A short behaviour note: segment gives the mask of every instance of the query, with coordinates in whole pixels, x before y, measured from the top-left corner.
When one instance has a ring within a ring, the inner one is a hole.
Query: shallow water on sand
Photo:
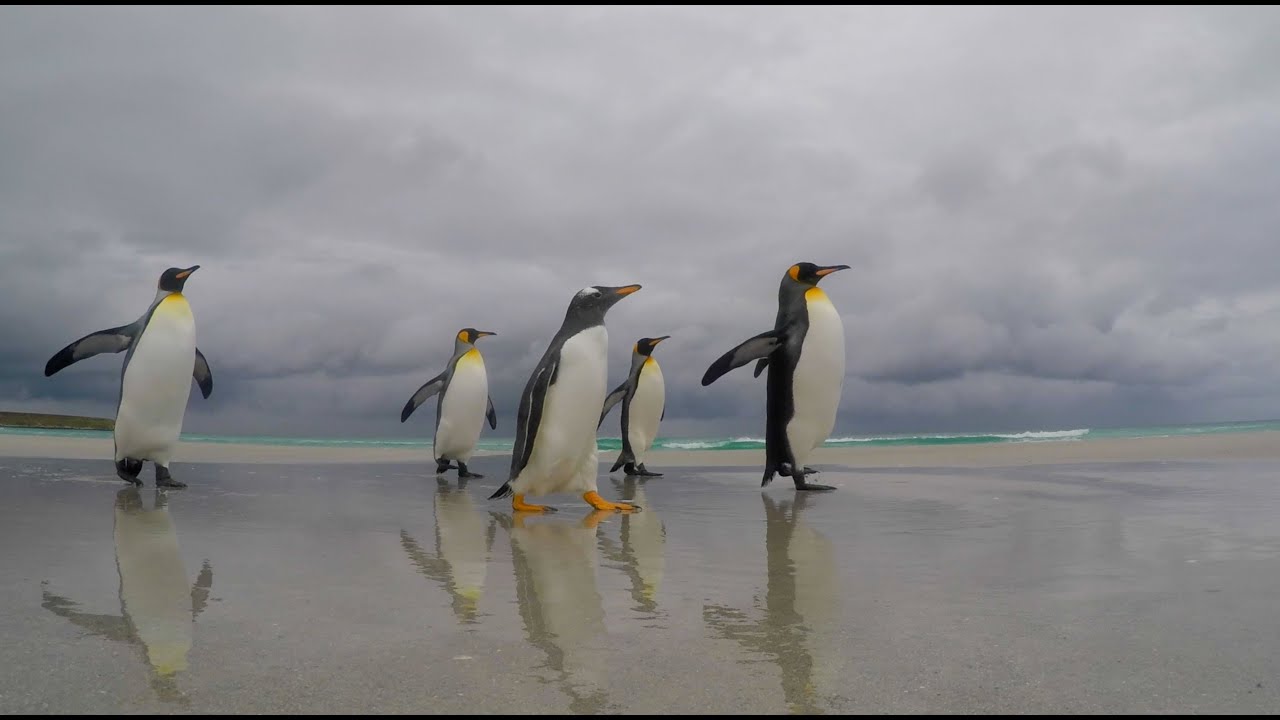
[[[422,466],[269,466],[176,464],[173,472],[191,488],[164,492],[127,488],[114,478],[110,462],[0,459],[0,539],[0,712],[1041,712],[1270,712],[1279,698],[1280,628],[1273,618],[1280,577],[1280,496],[1275,463],[1161,463],[1046,466],[989,470],[879,468],[823,472],[836,493],[796,494],[783,479],[761,492],[756,468],[664,469],[667,476],[643,481],[600,478],[601,494],[645,507],[634,515],[594,513],[579,498],[552,498],[562,511],[546,517],[514,518],[506,501],[488,501],[506,458],[482,458],[472,468],[489,476],[460,488],[453,474],[440,482]]]

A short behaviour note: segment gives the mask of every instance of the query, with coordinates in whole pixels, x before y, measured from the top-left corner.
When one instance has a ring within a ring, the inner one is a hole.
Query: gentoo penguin
[[[119,491],[114,501],[114,536],[119,582],[120,616],[83,613],[75,609],[76,603],[44,590],[41,606],[98,636],[141,646],[152,674],[151,685],[162,700],[185,701],[176,683],[176,674],[187,669],[187,657],[193,643],[192,624],[206,605],[213,580],[212,568],[206,559],[193,585],[188,579],[173,520],[169,512],[165,495],[157,492],[153,509],[146,509],[137,488],[130,486]]]
[[[459,479],[484,477],[468,470],[466,463],[472,456],[486,417],[491,429],[496,429],[496,413],[488,389],[487,374],[482,356],[474,344],[480,338],[497,334],[465,327],[456,334],[454,351],[445,370],[420,387],[402,409],[401,422],[405,422],[418,406],[437,393],[442,395],[438,403],[433,448],[439,475],[451,468],[450,461],[456,461]]]
[[[618,301],[641,288],[638,284],[619,287],[587,287],[577,293],[570,302],[564,321],[529,379],[521,397],[510,477],[489,499],[513,495],[512,506],[515,511],[546,511],[554,508],[524,503],[524,497],[529,494],[540,496],[560,492],[582,492],[585,500],[597,510],[634,510],[639,508],[628,503],[610,503],[597,493],[597,459],[596,428],[589,425],[602,406],[606,393],[608,335],[604,323],[605,313]]]
[[[610,470],[611,474],[624,466],[625,474],[654,477],[662,474],[648,471],[643,462],[645,454],[655,440],[659,424],[665,415],[665,387],[662,372],[652,353],[656,345],[670,336],[655,338],[641,338],[633,348],[631,367],[626,380],[606,397],[598,425],[602,422],[615,405],[622,403],[621,434],[623,448],[617,460]]]
[[[68,345],[49,360],[44,371],[47,377],[78,361],[105,352],[116,353],[127,350],[123,366],[114,433],[116,471],[122,480],[138,485],[144,459],[154,462],[157,487],[185,487],[185,483],[172,479],[168,467],[179,438],[193,375],[205,399],[209,397],[213,388],[212,375],[206,359],[196,346],[194,315],[182,291],[187,279],[199,265],[184,269],[170,268],[161,275],[154,301],[144,314],[131,324],[92,333]]]
[[[428,554],[407,531],[401,530],[401,543],[411,561],[423,575],[441,584],[450,596],[453,611],[459,623],[474,624],[479,614],[479,604],[484,589],[490,552],[496,533],[496,521],[488,515],[482,515],[472,502],[471,495],[464,489],[451,487],[447,481],[439,480],[434,505],[435,531],[435,556]]]
[[[779,306],[774,329],[748,339],[719,358],[707,369],[701,384],[707,386],[729,371],[756,360],[755,376],[768,368],[766,423],[766,458],[762,486],[768,484],[776,473],[792,477],[797,490],[834,490],[829,486],[807,483],[803,477],[813,471],[804,465],[810,453],[825,441],[833,428],[841,394],[845,362],[844,332],[840,316],[826,295],[816,284],[827,275],[850,267],[846,265],[820,266],[805,262],[791,266],[783,276],[779,291]]]

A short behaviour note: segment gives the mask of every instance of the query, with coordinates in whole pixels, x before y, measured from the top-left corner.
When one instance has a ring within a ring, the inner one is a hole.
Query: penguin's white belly
[[[178,293],[169,296],[155,309],[132,354],[122,379],[121,397],[114,432],[118,459],[125,457],[156,460],[166,464],[178,441],[192,382],[196,349],[194,319],[187,301]]]
[[[794,414],[787,426],[788,439],[797,464],[803,466],[811,451],[825,441],[833,428],[840,401],[845,365],[845,349],[843,325],[839,314],[820,289],[813,288],[806,293],[808,317],[808,327],[794,374],[792,388],[794,403]]]
[[[149,661],[158,674],[165,676],[187,668],[187,654],[192,644],[191,591],[178,545],[176,531],[167,509],[150,510],[124,510],[117,508],[115,520],[115,542],[123,608],[147,651]]]
[[[477,350],[472,349],[457,361],[452,378],[442,400],[441,415],[434,442],[435,456],[464,461],[469,460],[479,439],[487,408],[488,396],[487,376],[483,360]]]
[[[656,437],[665,402],[665,387],[662,372],[656,361],[650,358],[643,365],[637,382],[637,386],[629,408],[628,417],[628,438],[636,463],[643,462],[643,455],[652,445]]]
[[[596,428],[606,392],[608,335],[603,325],[582,331],[565,341],[561,349],[557,380],[548,390],[529,462],[517,480],[526,480],[514,488],[517,492],[535,495],[563,492],[595,490],[597,463]]]

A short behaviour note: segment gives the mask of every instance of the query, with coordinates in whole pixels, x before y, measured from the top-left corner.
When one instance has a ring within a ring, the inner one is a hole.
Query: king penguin
[[[845,347],[842,320],[828,297],[817,285],[823,277],[840,270],[849,269],[848,265],[820,266],[806,262],[791,266],[781,280],[778,297],[779,306],[774,329],[748,339],[719,358],[707,369],[701,384],[706,386],[733,369],[756,360],[755,377],[768,368],[766,418],[766,458],[762,486],[768,484],[776,473],[792,477],[797,490],[834,490],[829,486],[807,483],[803,476],[815,472],[804,465],[811,452],[825,441],[833,428],[841,394],[845,363]]]
[[[455,335],[454,352],[445,370],[420,387],[404,406],[401,415],[401,423],[405,422],[418,406],[437,393],[441,395],[437,408],[433,450],[437,466],[437,474],[442,474],[453,466],[449,462],[456,461],[459,480],[484,477],[479,474],[470,472],[466,464],[473,454],[486,417],[491,429],[496,429],[496,413],[488,389],[487,374],[482,356],[474,344],[480,338],[497,334],[465,327]]]
[[[510,477],[489,499],[511,496],[514,511],[544,512],[555,508],[524,503],[526,494],[538,496],[561,492],[581,492],[585,500],[597,510],[638,510],[634,504],[606,502],[597,491],[598,458],[595,427],[591,425],[603,403],[606,391],[608,334],[604,324],[605,313],[619,301],[642,287],[636,284],[619,287],[587,287],[577,293],[571,301],[562,324],[529,379],[520,399]]]
[[[644,456],[656,438],[659,424],[665,415],[665,387],[662,372],[652,353],[658,344],[671,336],[664,336],[656,338],[641,338],[633,348],[631,367],[626,380],[607,396],[600,417],[600,425],[615,405],[622,403],[621,432],[623,447],[617,460],[610,470],[611,474],[623,466],[628,476],[658,477],[662,474],[648,471],[643,462]]]
[[[187,279],[199,265],[185,269],[170,268],[161,275],[154,301],[143,315],[131,324],[92,333],[63,348],[47,362],[44,373],[47,377],[78,361],[102,353],[128,351],[124,360],[114,429],[115,463],[118,476],[129,483],[141,485],[139,476],[144,460],[151,460],[155,466],[157,487],[186,487],[170,476],[169,465],[180,434],[193,375],[204,398],[208,399],[214,386],[208,362],[196,346],[194,317],[189,304],[182,292]]]

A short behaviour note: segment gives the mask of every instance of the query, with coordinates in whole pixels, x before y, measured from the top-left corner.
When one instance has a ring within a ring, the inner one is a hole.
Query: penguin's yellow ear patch
[[[791,279],[798,282],[800,280],[799,276],[800,270],[799,264],[791,266],[788,273]]]
[[[459,332],[457,336],[459,340],[465,343],[470,342],[469,333],[464,330]]]

